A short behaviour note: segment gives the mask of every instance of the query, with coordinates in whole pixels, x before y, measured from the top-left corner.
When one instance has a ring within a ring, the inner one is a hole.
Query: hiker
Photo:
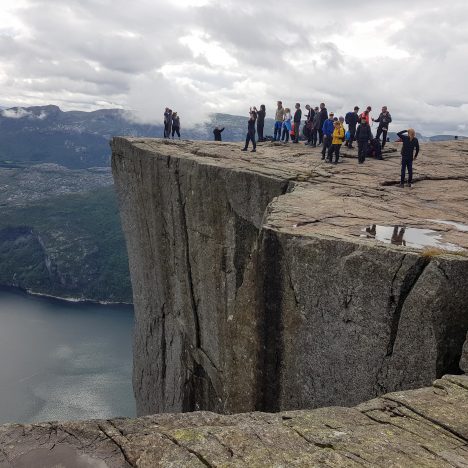
[[[315,112],[312,123],[312,135],[311,146],[315,148],[317,145],[318,136],[320,127],[321,116],[319,111],[319,107],[318,106],[314,108]]]
[[[170,137],[172,122],[172,110],[167,107],[165,108],[164,117],[164,138],[168,138]]]
[[[224,127],[220,129],[217,125],[213,131],[214,137],[214,141],[222,141],[222,137],[221,134],[224,130],[225,129]]]
[[[378,122],[379,124],[376,135],[376,139],[380,141],[380,137],[382,134],[382,141],[381,148],[383,149],[386,143],[389,124],[392,122],[391,116],[387,109],[387,106],[383,106],[382,111],[377,119],[372,119],[373,122]]]
[[[325,122],[328,118],[328,112],[325,106],[325,103],[321,103],[320,106],[320,120],[318,129],[319,137],[319,141],[318,143],[319,145],[323,143],[323,126]]]
[[[294,119],[294,138],[293,143],[298,143],[300,132],[300,127],[302,116],[302,111],[300,107],[300,103],[296,103],[295,107],[296,111],[295,110],[293,121]]]
[[[372,109],[371,106],[368,106],[364,112],[360,115],[360,119],[362,120],[364,118],[369,126],[370,126],[370,113]]]
[[[259,111],[257,111],[257,127],[258,141],[263,143],[264,139],[263,132],[264,128],[264,124],[266,113],[266,108],[264,104],[262,104]]]
[[[379,160],[383,160],[382,155],[380,139],[375,138],[370,141],[367,154],[369,157],[373,157]]]
[[[256,152],[255,127],[257,117],[257,113],[255,109],[256,108],[250,108],[250,117],[248,121],[248,129],[244,148],[240,151],[247,151],[250,141],[251,141],[253,145],[253,150],[252,148],[251,152]]]
[[[275,115],[274,133],[274,137],[273,141],[280,141],[283,126],[284,116],[285,111],[282,105],[282,101],[277,101],[277,109]]]
[[[334,113],[330,113],[328,119],[323,123],[322,130],[323,139],[322,156],[321,160],[324,160],[326,152],[330,147],[332,143],[332,135],[334,131]]]
[[[358,113],[359,111],[359,107],[355,106],[353,111],[348,112],[345,117],[346,124],[348,124],[349,138],[346,143],[346,146],[351,149],[353,149],[353,141],[355,140],[356,130],[357,125],[359,121],[359,117]]]
[[[361,117],[361,123],[358,127],[356,133],[356,140],[358,143],[358,163],[360,164],[364,163],[367,154],[369,141],[373,139],[373,136],[368,122],[365,117]]]
[[[408,171],[408,187],[411,187],[412,183],[413,170],[412,169],[413,161],[417,158],[420,149],[418,140],[414,129],[410,128],[408,130],[404,130],[397,133],[397,135],[401,140],[403,144],[401,152],[402,159],[401,160],[401,172],[400,187],[404,187],[406,168]]]
[[[305,107],[308,112],[307,115],[306,120],[303,131],[304,136],[307,140],[304,145],[311,145],[312,140],[312,136],[313,120],[315,113],[313,108],[308,104]]]
[[[180,119],[177,113],[178,112],[173,112],[172,117],[172,139],[174,139],[174,135],[177,134],[179,141],[180,139]]]
[[[288,143],[291,129],[292,128],[291,123],[292,116],[289,108],[285,108],[284,110],[283,117],[282,131],[281,140],[283,142]]]
[[[334,127],[334,131],[333,129],[331,144],[328,151],[328,162],[332,163],[333,158],[333,154],[335,154],[335,159],[334,164],[338,163],[340,151],[341,146],[344,140],[345,134],[344,128],[340,122],[341,121],[336,121],[333,123]]]

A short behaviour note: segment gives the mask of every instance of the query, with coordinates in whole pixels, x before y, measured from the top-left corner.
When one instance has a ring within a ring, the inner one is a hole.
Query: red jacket
[[[370,113],[366,113],[364,110],[364,112],[360,114],[360,122],[363,119],[365,119],[368,125],[369,124],[370,126]]]

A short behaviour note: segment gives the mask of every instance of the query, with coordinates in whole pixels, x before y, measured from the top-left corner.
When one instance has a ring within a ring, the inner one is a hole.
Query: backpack
[[[346,131],[345,136],[345,140],[348,141],[350,140],[351,136],[350,132],[348,131]]]

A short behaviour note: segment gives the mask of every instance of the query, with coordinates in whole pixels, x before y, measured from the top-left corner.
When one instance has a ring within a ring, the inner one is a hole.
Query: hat
[[[331,112],[330,111],[329,116],[334,116],[334,114],[335,113]]]

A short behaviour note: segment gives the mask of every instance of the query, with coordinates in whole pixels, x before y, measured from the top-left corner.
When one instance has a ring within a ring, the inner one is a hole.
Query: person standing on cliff
[[[356,132],[358,121],[359,123],[359,117],[358,113],[359,111],[359,107],[355,106],[353,111],[348,112],[345,117],[345,120],[348,125],[349,137],[349,138],[346,143],[346,146],[351,149],[355,147],[353,147],[353,142],[355,139]]]
[[[418,140],[414,129],[410,128],[408,130],[404,130],[397,133],[397,135],[401,140],[403,144],[401,152],[402,159],[401,160],[401,172],[400,187],[404,187],[406,168],[408,171],[408,187],[412,187],[413,167],[413,161],[417,158],[420,149]]]
[[[334,113],[331,112],[328,119],[326,119],[322,127],[322,136],[323,140],[322,153],[322,160],[324,160],[326,155],[327,150],[329,149],[332,143],[332,135],[334,131]]]
[[[377,119],[372,119],[373,122],[378,122],[379,124],[376,135],[376,139],[380,141],[380,137],[382,134],[382,139],[381,148],[383,149],[385,145],[387,140],[387,136],[389,125],[392,121],[391,116],[387,109],[387,106],[383,106],[382,111]]]
[[[221,133],[223,132],[225,128],[224,127],[220,129],[217,125],[213,131],[214,137],[214,141],[222,141],[222,137]]]
[[[274,141],[280,141],[281,137],[281,132],[282,132],[284,116],[285,112],[283,107],[282,105],[282,101],[277,101],[277,109],[275,114],[274,135]]]
[[[360,164],[364,163],[368,150],[369,141],[373,139],[371,130],[368,122],[365,117],[361,117],[361,123],[358,127],[356,133],[356,140],[358,144],[358,163]]]
[[[178,112],[173,112],[172,117],[172,139],[174,139],[174,135],[177,134],[179,141],[180,139],[180,119],[177,113]]]
[[[328,112],[326,106],[325,108],[325,103],[321,103],[320,106],[320,111],[319,116],[320,114],[320,120],[318,129],[319,137],[319,141],[318,143],[319,145],[323,143],[323,126],[325,122],[328,118]]]
[[[333,163],[333,154],[335,154],[335,159],[334,164],[338,163],[340,153],[340,149],[345,137],[345,133],[344,128],[339,120],[333,123],[334,127],[334,131],[333,131],[331,144],[328,151],[328,162]]]
[[[264,139],[264,134],[263,136],[264,128],[264,124],[266,113],[266,108],[264,104],[262,104],[261,106],[260,104],[260,109],[257,113],[257,127],[258,141],[263,143]]]
[[[164,138],[168,138],[170,137],[172,121],[172,110],[167,107],[165,108],[164,117]]]
[[[253,148],[250,152],[256,152],[256,143],[255,132],[256,134],[255,128],[257,116],[257,112],[255,106],[254,109],[250,108],[250,117],[248,123],[248,129],[244,148],[240,151],[247,151],[250,141],[252,142]]]
[[[300,103],[296,103],[295,107],[296,111],[295,111],[293,120],[294,124],[294,136],[293,143],[297,144],[299,140],[300,130],[300,126],[302,118],[302,112],[301,108]]]
[[[320,126],[321,117],[318,105],[314,108],[315,112],[312,122],[312,126],[311,133],[312,137],[311,142],[311,146],[315,148],[317,145],[318,137]]]

